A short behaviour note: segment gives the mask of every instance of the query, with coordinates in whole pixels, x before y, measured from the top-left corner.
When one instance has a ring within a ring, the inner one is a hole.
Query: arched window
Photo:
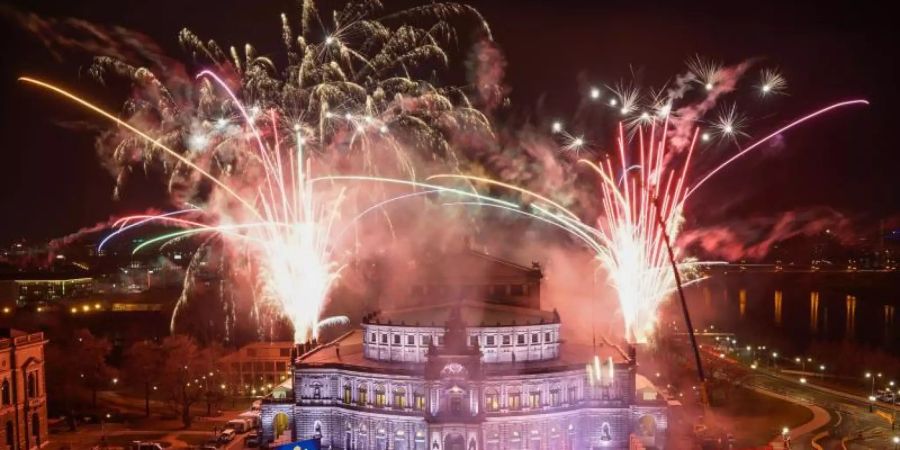
[[[507,407],[511,410],[519,410],[521,407],[521,393],[518,391],[512,391],[507,394]]]
[[[385,407],[385,388],[381,385],[377,385],[375,388],[375,407]]]
[[[611,431],[609,423],[605,422],[601,425],[601,436],[600,440],[603,441],[610,441],[612,440],[611,435]]]
[[[15,450],[16,446],[15,447],[14,427],[12,421],[7,421],[5,428],[6,444],[7,448],[11,450]]]
[[[424,393],[420,392],[414,392],[413,396],[414,400],[414,408],[421,411],[425,409],[425,397]]]
[[[367,388],[364,386],[360,386],[358,389],[358,394],[357,399],[358,403],[360,406],[364,406],[368,403]]]
[[[0,392],[1,390],[0,396],[2,396],[2,405],[7,405],[11,404],[10,391],[10,384],[8,379],[4,379],[2,383],[2,387],[0,387]]]
[[[492,388],[488,388],[485,393],[485,408],[489,411],[495,411],[499,410],[499,396],[496,390]]]
[[[346,384],[343,389],[343,400],[344,404],[350,404],[352,400],[352,389],[350,385]]]
[[[406,408],[407,404],[406,399],[406,393],[405,389],[401,388],[394,389],[393,398],[393,407],[399,409]]]
[[[316,421],[314,424],[314,438],[321,438],[322,436],[322,425],[320,421]]]
[[[27,394],[29,398],[33,398],[37,397],[38,393],[37,388],[37,378],[35,372],[30,372],[27,377]]]

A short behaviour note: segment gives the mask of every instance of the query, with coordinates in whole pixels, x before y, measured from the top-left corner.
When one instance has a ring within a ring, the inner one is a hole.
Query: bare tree
[[[180,413],[183,425],[187,428],[191,426],[193,417],[191,411],[192,406],[207,394],[208,384],[203,379],[213,368],[208,357],[204,357],[203,352],[191,338],[181,335],[173,335],[165,339],[161,345],[161,355],[164,361],[160,366],[160,384],[166,396],[167,401]]]
[[[81,384],[91,392],[91,405],[96,408],[98,391],[110,386],[112,380],[115,376],[115,371],[107,363],[107,359],[111,351],[112,347],[107,339],[93,336],[89,330],[84,329],[74,332],[74,339],[66,350],[71,357],[72,370],[76,373]]]
[[[150,341],[141,341],[135,343],[125,351],[123,370],[125,374],[126,383],[134,383],[140,385],[143,389],[145,404],[145,416],[150,417],[150,400],[153,384],[159,382],[163,362],[161,346]]]

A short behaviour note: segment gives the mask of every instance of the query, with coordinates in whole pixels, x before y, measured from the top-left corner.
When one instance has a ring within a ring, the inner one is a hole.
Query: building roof
[[[424,373],[424,363],[396,362],[366,359],[363,352],[364,332],[360,328],[350,332],[327,344],[321,346],[299,357],[297,362],[304,367],[334,368],[405,375],[415,375]],[[558,359],[539,361],[525,361],[513,363],[490,363],[482,365],[482,369],[487,376],[494,375],[534,374],[565,370],[581,369],[596,356],[591,345],[562,342],[560,346],[560,355]],[[617,346],[605,342],[598,345],[596,355],[605,361],[610,358],[617,364],[625,364],[631,361],[627,354]]]
[[[82,272],[33,271],[25,272],[13,271],[8,272],[0,272],[0,281],[38,282],[75,281],[89,281],[93,279],[87,272]]]
[[[382,312],[377,312],[364,318],[363,322],[369,324],[375,324],[403,326],[435,326],[444,327],[455,308],[459,308],[460,317],[466,327],[480,327],[547,324],[559,322],[559,315],[555,312],[545,311],[537,309],[477,301],[468,300],[460,302],[450,302],[439,305],[420,306],[403,308]]]
[[[283,359],[288,360],[289,356],[283,358],[280,354],[280,350],[285,349],[292,349],[294,345],[292,341],[277,341],[273,342],[253,342],[243,346],[238,349],[223,356],[221,359],[224,362],[241,361],[257,359],[262,360]],[[248,354],[248,350],[259,350],[263,351],[252,356]]]

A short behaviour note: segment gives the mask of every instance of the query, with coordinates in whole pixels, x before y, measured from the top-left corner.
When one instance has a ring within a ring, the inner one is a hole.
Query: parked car
[[[234,429],[227,428],[221,432],[217,440],[221,443],[226,443],[230,442],[234,439],[236,434]]]
[[[259,446],[259,437],[258,433],[254,431],[250,433],[245,437],[244,442],[244,447],[254,448]]]

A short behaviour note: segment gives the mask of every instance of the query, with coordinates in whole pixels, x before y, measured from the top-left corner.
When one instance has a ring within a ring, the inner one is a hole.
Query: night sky
[[[720,208],[696,208],[696,220],[705,223],[821,205],[833,207],[861,221],[874,221],[900,213],[900,158],[896,142],[896,109],[899,104],[895,18],[877,5],[849,4],[837,9],[814,2],[720,2],[691,2],[689,7],[661,6],[646,2],[578,2],[522,0],[508,1],[488,0],[469,2],[483,13],[508,61],[506,80],[513,109],[538,117],[570,117],[585,94],[579,80],[610,84],[636,70],[649,85],[658,85],[683,72],[683,62],[696,53],[732,64],[751,57],[763,58],[759,67],[778,67],[788,80],[788,95],[777,99],[771,116],[754,118],[751,128],[761,134],[802,113],[839,100],[865,96],[872,106],[845,110],[786,135],[783,149],[753,156],[732,169],[695,201],[699,203],[732,205]],[[0,244],[21,237],[44,239],[64,235],[106,219],[112,214],[151,205],[164,196],[158,189],[133,188],[119,204],[112,200],[114,180],[99,163],[92,144],[96,134],[83,125],[108,126],[103,121],[52,96],[15,82],[17,76],[28,74],[59,82],[116,111],[128,92],[120,87],[104,88],[85,74],[90,56],[69,54],[61,62],[9,18],[10,8],[51,17],[76,17],[106,25],[119,25],[148,34],[174,58],[185,59],[177,41],[177,33],[185,25],[204,37],[226,44],[254,43],[264,54],[281,54],[279,12],[290,11],[298,17],[297,1],[127,1],[78,2],[22,1],[3,4],[0,64],[0,131],[3,137],[0,184]],[[414,3],[386,1],[389,10]]]

